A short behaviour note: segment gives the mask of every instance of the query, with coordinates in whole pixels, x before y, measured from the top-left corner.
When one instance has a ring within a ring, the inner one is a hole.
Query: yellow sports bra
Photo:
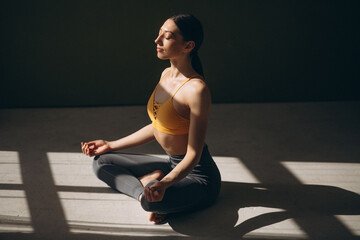
[[[161,104],[157,103],[154,98],[155,98],[155,94],[158,86],[161,81],[170,71],[162,77],[157,85],[150,98],[147,105],[147,111],[150,118],[152,122],[153,127],[159,131],[168,134],[175,135],[179,135],[188,134],[189,128],[190,120],[183,117],[179,115],[176,111],[173,106],[173,98],[180,88],[187,82],[191,79],[199,75],[192,76],[183,83],[180,86],[175,92],[168,100]]]

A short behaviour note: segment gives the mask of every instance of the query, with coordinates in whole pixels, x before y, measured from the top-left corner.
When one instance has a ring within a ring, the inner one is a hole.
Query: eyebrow
[[[168,32],[174,35],[174,36],[176,35],[172,32],[167,30],[165,30],[161,28],[159,29],[162,30],[167,33]]]

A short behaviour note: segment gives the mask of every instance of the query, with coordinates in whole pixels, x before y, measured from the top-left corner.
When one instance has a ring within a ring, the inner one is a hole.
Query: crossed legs
[[[108,184],[111,188],[127,195],[140,201],[141,199],[144,188],[148,183],[154,180],[160,180],[171,170],[168,160],[148,155],[113,153],[108,153],[95,157],[93,164],[94,171],[98,178]],[[150,216],[149,220],[158,223],[163,220],[163,216],[152,212]]]
[[[142,206],[145,211],[151,212],[150,217],[150,221],[157,223],[161,222],[166,214],[196,209],[205,204],[207,192],[206,186],[190,174],[187,177],[176,183],[166,190],[165,196],[161,202],[148,202],[142,195],[145,186],[149,184],[153,181],[159,181],[172,170],[169,160],[147,155],[115,153],[107,153],[96,157],[95,156],[93,164],[94,171],[98,178],[106,183],[112,188],[133,198],[140,201]]]

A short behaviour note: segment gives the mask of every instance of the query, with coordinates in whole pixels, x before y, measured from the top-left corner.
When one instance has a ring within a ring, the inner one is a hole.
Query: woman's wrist
[[[164,184],[164,185],[166,189],[170,187],[170,186],[174,184],[174,183],[171,179],[167,178],[166,179],[166,175],[164,178],[159,181],[163,184]]]
[[[114,141],[106,141],[104,140],[107,145],[108,145],[109,149],[109,151],[113,151],[116,150],[115,146],[114,145]]]

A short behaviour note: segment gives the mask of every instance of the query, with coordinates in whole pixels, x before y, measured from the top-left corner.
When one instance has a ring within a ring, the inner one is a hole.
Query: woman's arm
[[[152,141],[155,139],[154,134],[154,130],[151,124],[150,124],[133,133],[123,138],[113,141],[97,140],[86,143],[81,143],[83,153],[91,157],[97,155],[105,153],[109,151],[114,151],[123,149],[133,147],[147,143]]]
[[[93,141],[86,143],[81,142],[82,150],[84,154],[89,156],[93,156],[105,153],[109,151],[114,151],[128,148],[133,147],[147,143],[155,140],[154,129],[151,124],[149,124],[136,132],[123,138],[114,141],[98,140]],[[171,69],[167,68],[161,73],[161,78]]]
[[[149,189],[145,189],[145,196],[148,201],[161,201],[166,189],[175,183],[187,176],[199,162],[201,156],[205,141],[208,119],[210,113],[211,103],[211,97],[208,89],[203,81],[193,81],[189,87],[186,96],[190,110],[190,121],[187,151],[183,160],[168,174],[159,182],[157,182]]]
[[[190,121],[188,141],[187,151],[184,158],[168,175],[163,178],[162,182],[163,182],[170,186],[183,178],[189,174],[198,163],[200,159],[204,145],[206,134],[208,119],[210,111],[211,105],[211,98],[210,93],[204,82],[200,81],[194,81],[191,86],[189,86],[187,93],[189,101],[188,103],[190,110]]]
[[[111,150],[114,151],[124,149],[141,145],[152,141],[155,140],[154,134],[154,130],[153,126],[150,124],[133,133],[123,138],[114,141],[110,141],[109,144]]]

